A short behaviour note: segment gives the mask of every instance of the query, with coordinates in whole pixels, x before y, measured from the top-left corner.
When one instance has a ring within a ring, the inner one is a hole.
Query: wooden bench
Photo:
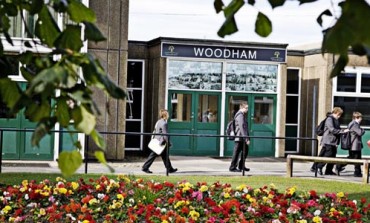
[[[287,158],[287,177],[292,177],[293,175],[293,161],[296,160],[309,161],[319,163],[325,163],[346,164],[359,164],[363,165],[363,183],[368,185],[369,181],[369,164],[368,160],[351,159],[345,158],[341,158],[321,157],[313,156],[293,155],[288,155]],[[315,177],[317,177],[317,168],[315,172]]]

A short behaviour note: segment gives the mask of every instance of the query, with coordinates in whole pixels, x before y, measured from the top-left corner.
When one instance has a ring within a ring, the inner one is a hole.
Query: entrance
[[[1,140],[2,146],[2,155],[3,159],[9,159],[40,160],[53,160],[54,136],[47,134],[40,142],[39,147],[32,147],[31,143],[31,139],[33,131],[22,132],[12,131],[3,131],[3,136]],[[14,129],[31,130],[35,129],[36,125],[37,124],[30,121],[23,114],[23,110],[14,116],[7,116],[8,110],[4,103],[0,103],[0,124],[1,128]],[[20,84],[21,87],[25,87],[25,84]]]
[[[169,132],[176,134],[191,134],[214,135],[219,135],[220,117],[220,102],[221,94],[214,92],[169,91],[168,105],[170,118],[168,122]],[[171,154],[178,155],[219,155],[219,137],[203,137],[181,136],[171,136],[170,140],[172,144],[171,150]]]
[[[251,136],[273,137],[275,136],[276,118],[276,95],[254,94],[247,94],[227,93],[226,96],[225,127],[228,122],[232,120],[234,116],[239,109],[239,104],[244,101],[248,103],[248,107],[249,107],[246,119],[247,119],[249,128],[249,132]],[[248,156],[259,157],[274,156],[275,148],[275,139],[251,138],[251,142],[249,146],[249,152]],[[232,156],[234,144],[235,141],[225,140],[225,156]]]

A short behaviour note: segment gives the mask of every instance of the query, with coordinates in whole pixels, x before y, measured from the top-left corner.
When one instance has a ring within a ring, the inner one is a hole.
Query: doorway
[[[221,94],[214,92],[200,92],[178,91],[169,91],[168,108],[170,117],[168,123],[169,131],[173,134],[180,134],[177,136],[171,136],[170,142],[172,143],[171,154],[178,155],[218,155],[219,151],[219,138],[210,136],[212,135],[219,135],[220,117],[220,108]],[[205,135],[200,137],[190,136],[185,136],[189,134],[196,134]]]
[[[251,138],[251,142],[249,146],[249,156],[259,157],[274,156],[275,150],[275,139],[269,139],[268,137],[275,137],[276,121],[276,95],[256,94],[249,94],[227,93],[226,96],[225,127],[228,122],[232,120],[234,116],[239,109],[239,104],[242,102],[248,102],[249,108],[246,118],[248,123],[250,136],[262,137],[260,138]],[[225,150],[224,154],[227,156],[231,156],[233,151],[234,141],[229,140],[225,140]]]

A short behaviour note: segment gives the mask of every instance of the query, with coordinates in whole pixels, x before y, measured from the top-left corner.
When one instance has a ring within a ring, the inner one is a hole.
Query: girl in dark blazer
[[[169,173],[173,173],[177,171],[177,169],[173,168],[168,155],[168,151],[169,145],[170,143],[167,135],[155,135],[154,137],[158,139],[161,144],[166,144],[166,146],[162,153],[160,155],[166,168],[167,168]],[[167,121],[169,114],[168,116],[168,111],[164,109],[160,109],[160,118],[157,122],[155,126],[155,133],[160,133],[167,134],[168,132],[168,128]],[[149,169],[152,164],[157,156],[159,156],[154,152],[152,150],[149,156],[145,162],[142,168],[142,171],[148,173],[153,173]]]

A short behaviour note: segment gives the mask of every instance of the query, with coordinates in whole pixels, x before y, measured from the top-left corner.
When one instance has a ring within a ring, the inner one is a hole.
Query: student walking
[[[362,150],[363,148],[362,137],[365,133],[364,129],[360,127],[360,124],[362,120],[362,115],[361,113],[356,111],[357,112],[353,112],[352,121],[348,124],[348,128],[350,131],[350,139],[352,143],[350,150],[349,148],[349,153],[348,158],[353,159],[362,159]],[[360,164],[356,164],[354,168],[354,176],[357,177],[362,177],[361,166]],[[337,165],[337,171],[338,171],[346,165]]]
[[[177,168],[173,168],[168,155],[168,151],[170,143],[167,135],[155,135],[155,139],[156,137],[162,145],[166,143],[166,147],[160,155],[162,159],[165,166],[169,173],[173,173],[177,171]],[[160,118],[157,122],[155,126],[155,133],[160,133],[167,134],[168,132],[168,128],[167,121],[169,114],[168,116],[168,111],[164,109],[160,109]],[[145,162],[142,168],[142,171],[146,173],[153,173],[149,169],[152,164],[158,155],[154,152],[152,150],[149,156]]]
[[[320,145],[323,146],[319,154],[319,157],[336,157],[337,152],[337,148],[339,144],[340,139],[340,135],[349,131],[348,129],[342,130],[340,127],[339,119],[343,112],[343,110],[339,107],[334,107],[331,115],[329,115],[325,122],[324,134],[323,134]],[[322,169],[326,165],[325,175],[336,175],[333,170],[334,164],[330,163],[326,164],[326,163],[315,163],[315,167],[320,175],[324,175]],[[313,167],[310,171],[316,171]]]
[[[246,102],[242,102],[239,107],[239,111],[235,114],[234,118],[235,122],[235,138],[234,142],[235,142],[232,159],[231,164],[229,168],[229,171],[234,172],[241,172],[243,167],[245,171],[249,171],[250,169],[245,167],[245,161],[248,154],[249,147],[250,141],[248,135],[249,137],[248,123],[247,123],[245,115],[247,114],[248,109],[248,105]],[[242,159],[241,154],[243,150],[243,143],[245,146],[245,150],[244,159]]]

